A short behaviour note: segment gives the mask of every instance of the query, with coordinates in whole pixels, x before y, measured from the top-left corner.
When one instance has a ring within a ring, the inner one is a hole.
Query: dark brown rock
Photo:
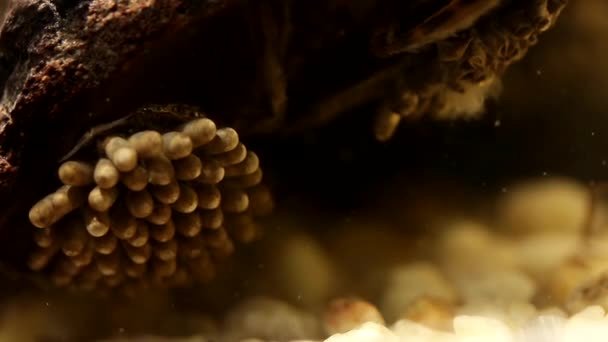
[[[111,0],[71,1],[28,0],[15,2],[9,9],[0,34],[0,89],[4,90],[0,102],[0,189],[3,212],[0,223],[3,228],[13,215],[22,216],[23,209],[48,186],[58,156],[86,130],[81,128],[96,120],[97,112],[87,112],[86,108],[99,108],[98,104],[90,100],[91,93],[102,87],[105,82],[130,68],[129,62],[143,55],[149,43],[164,39],[192,23],[218,14],[230,5],[230,1],[144,1],[120,2]],[[2,229],[4,239],[13,239],[17,231],[28,231],[27,224],[10,230]],[[122,114],[116,111],[109,114],[104,111],[102,121]],[[119,92],[127,92],[123,87]]]

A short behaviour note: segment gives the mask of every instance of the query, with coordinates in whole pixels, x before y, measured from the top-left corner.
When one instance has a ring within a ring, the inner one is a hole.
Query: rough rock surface
[[[113,75],[130,68],[128,62],[145,51],[146,42],[162,39],[181,29],[191,22],[215,15],[230,5],[230,1],[202,1],[192,2],[175,0],[161,1],[132,1],[126,2],[109,0],[75,1],[25,0],[15,2],[9,9],[0,34],[0,88],[4,90],[0,102],[0,190],[3,213],[0,225],[4,223],[14,208],[22,209],[23,201],[31,201],[31,194],[39,193],[37,179],[43,180],[38,168],[50,165],[82,131],[78,130],[65,134],[82,122],[92,120],[92,114],[84,112],[65,115],[67,104],[96,88]],[[15,196],[15,186],[20,185],[19,196]],[[23,158],[28,153],[35,158]]]

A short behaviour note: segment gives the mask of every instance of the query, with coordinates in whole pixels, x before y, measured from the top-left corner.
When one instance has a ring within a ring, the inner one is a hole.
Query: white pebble
[[[383,317],[374,305],[363,300],[354,298],[339,298],[332,301],[327,305],[324,316],[324,327],[327,334],[343,333],[358,327],[367,322],[371,322],[383,325],[385,324]]]
[[[577,342],[581,341],[590,342],[603,342],[608,340],[608,319],[605,319],[605,310],[599,306],[590,306],[573,316],[566,322],[563,336],[561,342]]]
[[[604,309],[600,306],[590,306],[582,310],[571,317],[572,322],[573,321],[578,320],[598,320],[602,319],[605,315],[606,313]]]
[[[276,256],[271,264],[272,272],[276,275],[280,290],[292,301],[311,306],[322,305],[329,298],[329,293],[335,285],[335,278],[336,272],[325,250],[314,238],[306,234],[295,233],[281,238],[277,243]]]
[[[457,312],[459,316],[476,316],[489,318],[497,320],[511,327],[515,328],[534,318],[536,314],[536,309],[532,304],[525,302],[502,303],[488,302],[477,302],[475,303],[468,303],[459,308]]]
[[[287,341],[297,339],[315,338],[320,335],[320,331],[317,319],[311,314],[300,310],[286,303],[274,299],[261,297],[255,297],[244,301],[236,306],[227,316],[224,325],[226,335],[222,337],[221,341],[236,341],[247,338],[256,338],[268,340],[276,340]]]
[[[548,232],[550,233],[534,233],[525,237],[517,242],[516,246],[518,261],[522,268],[540,280],[548,274],[552,273],[566,260],[575,254],[580,247],[580,241],[569,234]]]
[[[372,322],[364,324],[358,328],[342,334],[337,334],[332,336],[325,340],[325,342],[400,342],[401,340],[398,336],[389,329],[382,325]]]
[[[524,325],[516,332],[516,342],[555,342],[559,341],[563,335],[566,320],[564,317],[553,315],[543,315],[535,318]]]
[[[427,262],[415,262],[397,267],[390,273],[387,287],[384,291],[383,297],[381,301],[381,309],[388,321],[393,321],[399,318],[406,310],[408,306],[418,298],[425,296],[439,299],[451,303],[456,301],[457,295],[454,289],[443,276],[438,268],[432,264]]]
[[[459,337],[461,342],[483,342],[487,341],[498,342],[513,342],[513,334],[510,328],[504,323],[498,320],[491,318],[476,316],[457,316],[454,320],[454,332]]]
[[[588,214],[590,196],[589,191],[585,186],[570,180],[557,178],[544,181],[535,181],[531,183],[526,183],[510,188],[509,192],[502,198],[499,208],[502,226],[509,231],[527,234],[538,232],[561,232],[576,233],[580,231]]]
[[[391,330],[403,341],[432,342],[454,341],[455,337],[453,333],[433,330],[421,324],[407,320],[400,320],[391,326]]]
[[[454,281],[461,294],[467,302],[494,302],[499,303],[522,302],[529,302],[535,293],[536,289],[536,285],[530,277],[520,271],[514,270],[498,270],[481,273],[472,272],[460,274]]]
[[[549,306],[538,310],[538,313],[539,317],[542,316],[556,316],[564,318],[568,317],[567,313],[561,308],[556,306]]]
[[[490,270],[510,268],[516,267],[517,261],[513,244],[492,234],[489,228],[478,222],[472,221],[457,221],[446,227],[440,236],[434,249],[437,254],[438,259],[441,266],[449,275],[458,274],[462,272],[477,272],[482,273]]]

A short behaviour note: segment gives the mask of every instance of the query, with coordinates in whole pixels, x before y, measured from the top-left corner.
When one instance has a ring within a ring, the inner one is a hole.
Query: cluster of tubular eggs
[[[561,0],[551,1],[543,0],[531,2],[524,2],[513,6],[523,6],[512,13],[504,13],[493,20],[481,20],[469,28],[433,44],[437,50],[437,66],[443,75],[420,89],[408,89],[399,93],[386,105],[380,108],[374,120],[374,134],[379,141],[387,141],[393,136],[401,120],[406,117],[419,117],[426,114],[440,118],[457,118],[452,115],[446,116],[444,112],[448,109],[446,94],[462,94],[482,84],[488,85],[501,76],[510,65],[519,60],[526,54],[529,48],[537,43],[539,35],[549,29],[555,22],[567,3]],[[386,57],[383,50],[377,55]],[[397,52],[388,52],[389,56]]]
[[[179,130],[162,133],[152,130],[139,131],[127,137],[111,136],[103,138],[99,145],[99,157],[95,163],[68,160],[59,167],[59,178],[64,185],[35,204],[29,212],[29,219],[35,227],[34,238],[37,247],[30,257],[29,266],[34,271],[48,270],[56,286],[69,286],[82,289],[109,288],[145,283],[155,286],[184,286],[195,282],[208,280],[213,276],[216,263],[233,252],[233,239],[239,242],[250,242],[259,232],[254,221],[255,216],[266,214],[273,206],[267,189],[260,184],[262,177],[258,157],[240,142],[237,132],[230,128],[217,129],[215,123],[207,118],[199,118],[182,125]]]

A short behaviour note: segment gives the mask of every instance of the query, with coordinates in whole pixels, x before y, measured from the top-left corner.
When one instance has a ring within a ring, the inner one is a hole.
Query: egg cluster
[[[538,42],[538,36],[553,26],[567,3],[563,0],[539,0],[541,1],[515,2],[490,14],[467,29],[458,31],[446,38],[428,44],[426,48],[433,50],[436,59],[434,71],[425,73],[426,81],[417,86],[404,85],[406,89],[396,89],[395,94],[379,108],[374,120],[374,132],[378,140],[385,141],[392,137],[403,119],[420,117],[426,115],[439,119],[453,119],[474,117],[483,112],[485,99],[497,96],[500,92],[500,79],[509,66],[523,58],[530,48]],[[401,43],[397,43],[394,47],[386,46],[380,51],[374,51],[376,55],[384,57],[404,53]],[[407,69],[402,71],[404,77],[411,77],[412,70]],[[460,2],[466,5],[470,2]]]
[[[254,217],[266,214],[273,208],[269,191],[261,184],[262,176],[258,157],[240,142],[237,132],[231,128],[217,129],[215,123],[207,118],[198,118],[184,124],[176,130],[162,133],[152,130],[139,131],[129,136],[110,135],[102,138],[98,145],[99,154],[95,162],[66,161],[59,167],[58,175],[64,185],[35,204],[29,212],[29,219],[36,228],[33,235],[37,247],[30,257],[29,266],[34,271],[48,270],[56,286],[68,286],[82,289],[128,287],[139,285],[162,287],[186,286],[194,282],[203,282],[213,277],[216,263],[234,251],[234,241],[245,243],[254,240],[260,232],[254,221]]]

